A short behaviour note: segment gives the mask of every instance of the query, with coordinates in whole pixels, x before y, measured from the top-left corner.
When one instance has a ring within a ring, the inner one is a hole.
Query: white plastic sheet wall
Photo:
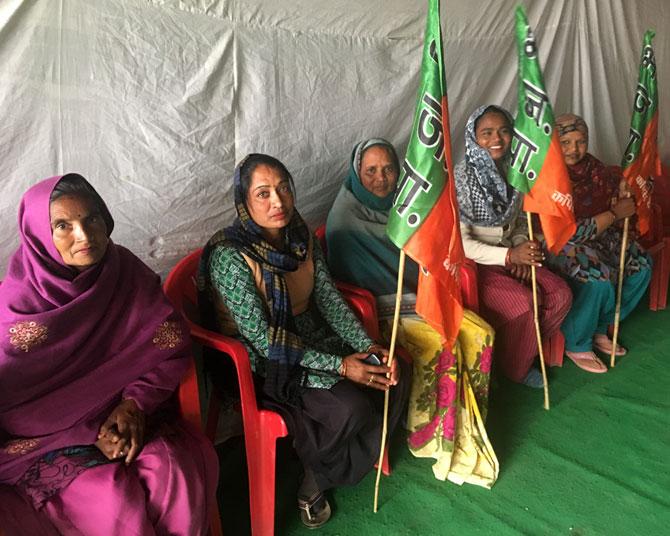
[[[411,124],[418,78],[427,3],[419,0],[0,0],[0,219],[0,274],[17,244],[16,213],[21,194],[37,180],[70,171],[82,173],[100,190],[116,219],[115,242],[124,244],[164,275],[182,255],[202,245],[213,232],[233,220],[231,177],[235,162],[249,152],[268,152],[283,160],[296,178],[299,210],[312,226],[322,223],[346,171],[352,144],[365,137],[387,136],[403,153]],[[571,111],[582,114],[591,126],[591,151],[611,164],[619,161],[626,141],[644,29],[654,28],[660,92],[660,148],[663,159],[670,160],[670,41],[670,11],[665,0],[525,0],[530,21],[536,32],[547,88],[556,112]],[[517,57],[513,23],[516,0],[442,0],[442,17],[454,156],[462,157],[464,124],[471,111],[480,104],[497,103],[515,109]]]

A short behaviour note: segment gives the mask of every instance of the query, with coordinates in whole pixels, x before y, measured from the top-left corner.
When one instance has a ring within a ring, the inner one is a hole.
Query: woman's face
[[[475,137],[477,144],[488,151],[494,161],[498,162],[507,155],[510,147],[513,132],[508,120],[503,114],[494,111],[490,111],[481,116],[477,122],[475,133]]]
[[[283,177],[279,170],[264,164],[259,164],[252,173],[249,189],[247,195],[247,207],[250,215],[256,224],[265,229],[280,229],[288,225],[292,217],[294,206],[294,201],[289,180]]]
[[[381,198],[385,197],[395,190],[398,177],[398,172],[394,160],[388,150],[382,146],[372,146],[364,152],[362,157],[359,171],[359,175],[362,185],[370,192],[376,196]]]
[[[588,148],[588,140],[586,136],[582,131],[574,130],[560,137],[560,144],[566,165],[571,166],[580,162],[584,157]]]
[[[109,242],[106,225],[100,211],[95,207],[95,203],[86,197],[78,196],[64,195],[50,203],[50,218],[53,242],[65,264],[81,271],[96,264],[103,258]]]

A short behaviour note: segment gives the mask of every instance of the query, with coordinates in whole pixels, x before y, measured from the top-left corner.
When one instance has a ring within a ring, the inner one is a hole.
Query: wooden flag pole
[[[623,281],[624,277],[625,259],[625,255],[627,247],[629,227],[629,217],[624,218],[624,224],[619,266],[618,281],[617,294],[612,345],[610,364],[611,368],[615,367],[615,358],[620,320],[620,315]]]
[[[400,310],[402,297],[405,261],[405,251],[401,248],[399,258],[397,287],[391,339],[387,366],[391,367],[394,358]],[[375,486],[373,511],[376,513],[378,509],[378,502],[379,488],[384,454],[386,443],[388,416],[388,411],[390,390],[385,391],[383,417],[381,441]]]
[[[537,291],[536,270],[534,265],[531,265],[531,272],[533,300],[534,318],[535,328],[540,360],[541,371],[543,380],[544,400],[544,409],[549,410],[550,406],[548,382],[545,365],[539,320]],[[529,239],[533,241],[533,232],[532,221],[530,212],[526,212],[529,235]]]

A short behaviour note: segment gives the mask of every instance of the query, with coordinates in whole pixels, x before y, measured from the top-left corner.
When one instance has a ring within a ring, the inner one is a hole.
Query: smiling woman
[[[529,241],[525,217],[521,216],[522,194],[511,187],[506,179],[513,128],[513,120],[507,111],[497,106],[480,106],[471,114],[466,127],[466,157],[454,170],[461,224],[461,232],[465,254],[480,265],[478,271],[479,295],[482,316],[496,329],[495,353],[497,362],[509,379],[537,388],[543,387],[542,378],[537,367],[533,365],[538,349],[533,328],[532,296],[528,286],[532,266],[536,267],[537,280],[541,295],[539,314],[543,337],[548,338],[558,330],[570,307],[571,297],[569,288],[561,279],[542,266],[544,254],[538,241]]]

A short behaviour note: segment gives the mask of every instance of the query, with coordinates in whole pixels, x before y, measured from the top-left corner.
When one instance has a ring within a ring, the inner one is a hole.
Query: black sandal
[[[300,513],[300,517],[302,522],[307,528],[314,529],[318,528],[325,524],[331,517],[331,507],[323,492],[319,492],[307,500],[298,498],[298,506]]]

